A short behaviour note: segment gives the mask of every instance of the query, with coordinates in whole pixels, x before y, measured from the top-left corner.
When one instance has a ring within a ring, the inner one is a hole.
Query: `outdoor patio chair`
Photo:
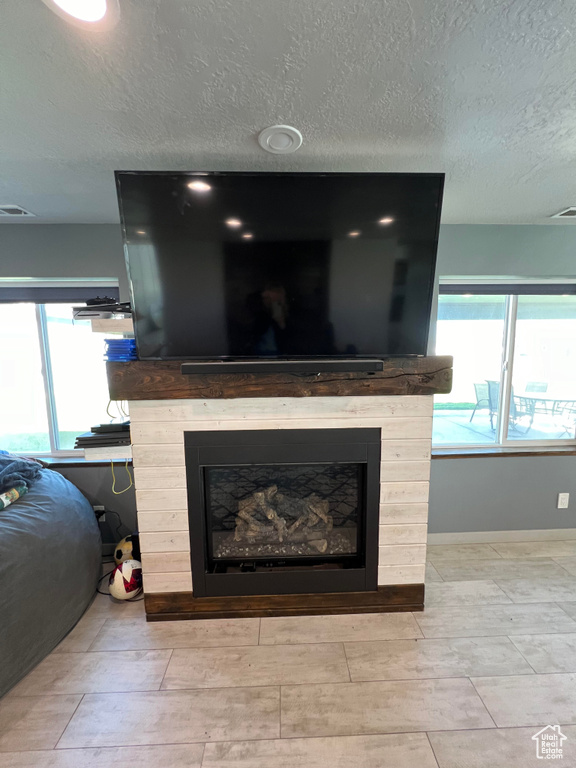
[[[500,383],[499,381],[485,380],[488,387],[489,407],[490,426],[493,431],[494,429],[493,419],[498,413],[499,403]]]
[[[469,421],[472,422],[474,416],[477,410],[488,409],[490,408],[489,391],[488,383],[474,383],[476,402],[475,406]]]
[[[561,415],[561,423],[565,433],[570,435],[572,438],[576,438],[576,401],[558,401],[554,403],[555,413]]]
[[[527,398],[520,396],[515,396],[512,391],[512,397],[510,405],[510,428],[519,433],[525,435],[530,431],[534,420],[536,402],[531,398]]]
[[[535,401],[531,398],[526,398],[514,395],[514,389],[512,388],[511,395],[509,419],[509,427],[520,434],[527,434],[530,430],[533,423],[535,411]],[[494,430],[493,418],[498,415],[500,388],[500,381],[487,380],[488,390],[489,394],[490,422],[491,428]],[[524,428],[524,433],[520,430]]]

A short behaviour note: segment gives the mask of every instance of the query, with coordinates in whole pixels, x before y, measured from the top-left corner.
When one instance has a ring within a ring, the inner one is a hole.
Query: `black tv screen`
[[[138,351],[140,359],[235,359],[378,358],[394,355],[426,355],[444,174],[327,173],[255,173],[231,172],[195,173],[117,172],[116,176]]]

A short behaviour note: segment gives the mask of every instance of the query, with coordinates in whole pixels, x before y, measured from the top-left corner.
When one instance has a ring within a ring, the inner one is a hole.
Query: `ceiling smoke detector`
[[[25,209],[20,206],[13,204],[0,204],[0,216],[5,217],[23,218],[24,217],[35,217],[35,214]]]
[[[557,213],[552,215],[551,218],[576,218],[576,207],[574,206],[565,209]]]
[[[292,126],[282,125],[275,125],[262,130],[258,136],[258,142],[263,149],[274,154],[286,154],[294,152],[299,149],[303,140],[301,132]]]

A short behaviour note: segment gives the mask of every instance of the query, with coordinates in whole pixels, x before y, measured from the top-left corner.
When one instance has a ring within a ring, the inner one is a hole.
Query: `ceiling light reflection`
[[[211,186],[205,182],[196,180],[191,182],[187,185],[189,189],[198,192],[205,192],[211,190]]]

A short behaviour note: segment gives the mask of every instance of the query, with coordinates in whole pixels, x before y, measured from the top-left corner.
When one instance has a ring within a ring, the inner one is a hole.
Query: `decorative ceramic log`
[[[333,528],[333,520],[329,513],[329,504],[327,500],[321,499],[315,494],[304,499],[294,498],[278,493],[277,485],[272,485],[262,491],[257,491],[239,501],[234,537],[234,541],[249,541],[253,543],[268,543],[276,541],[310,542],[318,551],[325,552],[327,547],[326,536]]]

